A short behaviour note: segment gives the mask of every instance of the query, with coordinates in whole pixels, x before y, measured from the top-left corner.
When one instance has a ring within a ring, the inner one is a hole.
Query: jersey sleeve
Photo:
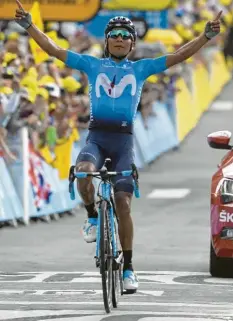
[[[167,56],[163,56],[158,58],[152,59],[150,58],[142,59],[136,62],[136,68],[139,74],[139,78],[140,76],[142,80],[148,79],[147,78],[150,76],[154,74],[160,73],[166,70],[167,68],[166,62],[167,60]]]
[[[85,72],[87,75],[91,73],[91,71],[94,67],[95,63],[98,59],[94,57],[87,55],[76,53],[72,51],[68,50],[67,51],[67,55],[65,63],[69,68],[76,69]]]

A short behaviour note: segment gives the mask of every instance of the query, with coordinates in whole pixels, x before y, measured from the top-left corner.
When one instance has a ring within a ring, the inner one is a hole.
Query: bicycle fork
[[[102,200],[105,200],[107,203],[107,205],[108,223],[105,219],[105,233],[107,233],[107,231],[108,225],[109,227],[109,234],[111,242],[112,250],[113,266],[113,270],[117,270],[119,268],[119,264],[121,263],[123,255],[123,253],[118,250],[117,245],[116,234],[117,236],[118,231],[115,230],[114,217],[114,211],[108,196],[111,192],[110,185],[106,184],[102,184],[102,196],[103,194]],[[96,254],[95,258],[96,260],[96,267],[100,268],[100,257],[99,253],[100,247],[100,214],[101,216],[100,209],[100,205],[98,209],[97,231],[97,235]],[[105,240],[107,235],[105,235],[104,234]],[[98,203],[101,204],[101,201]],[[109,221],[109,225],[108,224]]]

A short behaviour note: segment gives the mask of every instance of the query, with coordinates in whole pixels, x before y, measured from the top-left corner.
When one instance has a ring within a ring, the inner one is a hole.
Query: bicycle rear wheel
[[[113,271],[112,276],[112,303],[114,308],[116,308],[118,307],[120,295],[123,295],[123,288],[122,271],[122,264],[120,264],[117,271]]]
[[[111,240],[110,232],[110,228],[108,212],[108,205],[106,201],[102,201],[100,205],[100,270],[102,281],[102,286],[104,306],[107,313],[111,313],[112,291],[112,268],[113,260]]]

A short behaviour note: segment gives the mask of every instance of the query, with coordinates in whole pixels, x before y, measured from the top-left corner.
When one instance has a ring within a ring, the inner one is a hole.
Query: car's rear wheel
[[[233,259],[229,258],[222,258],[217,256],[213,247],[212,242],[210,242],[210,257],[209,268],[210,274],[214,277],[229,278],[233,278]]]

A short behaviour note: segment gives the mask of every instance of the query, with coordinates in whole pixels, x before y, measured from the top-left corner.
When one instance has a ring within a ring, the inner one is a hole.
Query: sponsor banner
[[[159,155],[168,150],[177,146],[178,142],[176,131],[169,115],[167,109],[166,105],[161,103],[155,103],[153,108],[157,116],[149,116],[147,122],[147,128],[145,128],[144,122],[142,118],[140,113],[138,113],[135,124],[135,131],[136,143],[135,145],[139,148],[138,155],[141,154],[142,156],[143,162],[148,163],[152,162]],[[175,108],[175,105],[172,106]]]
[[[173,0],[159,0],[161,1],[149,0],[144,1],[138,0],[116,0],[118,1],[112,0],[102,0],[102,6],[104,9],[115,10],[121,10],[125,9],[130,10],[154,11],[158,11],[166,9],[170,7],[171,7]]]
[[[166,29],[169,27],[168,18],[168,10],[156,11],[137,11],[117,10],[116,11],[110,10],[100,10],[99,12],[93,19],[86,23],[84,25],[88,32],[98,38],[104,38],[104,32],[106,25],[110,19],[116,16],[125,16],[129,18],[134,21],[140,40],[144,37],[148,30],[148,28],[153,28]]]
[[[101,4],[101,0],[40,0],[39,3],[41,7],[41,12],[43,20],[48,21],[78,21],[83,22],[91,19],[98,13]],[[15,0],[0,0],[0,19],[11,19],[14,17],[16,6]],[[34,0],[21,0],[22,5],[26,11],[30,11],[31,8],[34,3]]]
[[[0,185],[0,221],[9,221],[14,220],[14,219],[23,217],[23,210],[22,205],[15,190],[11,177],[8,171],[5,163],[3,158],[0,155],[0,178],[1,176]]]

